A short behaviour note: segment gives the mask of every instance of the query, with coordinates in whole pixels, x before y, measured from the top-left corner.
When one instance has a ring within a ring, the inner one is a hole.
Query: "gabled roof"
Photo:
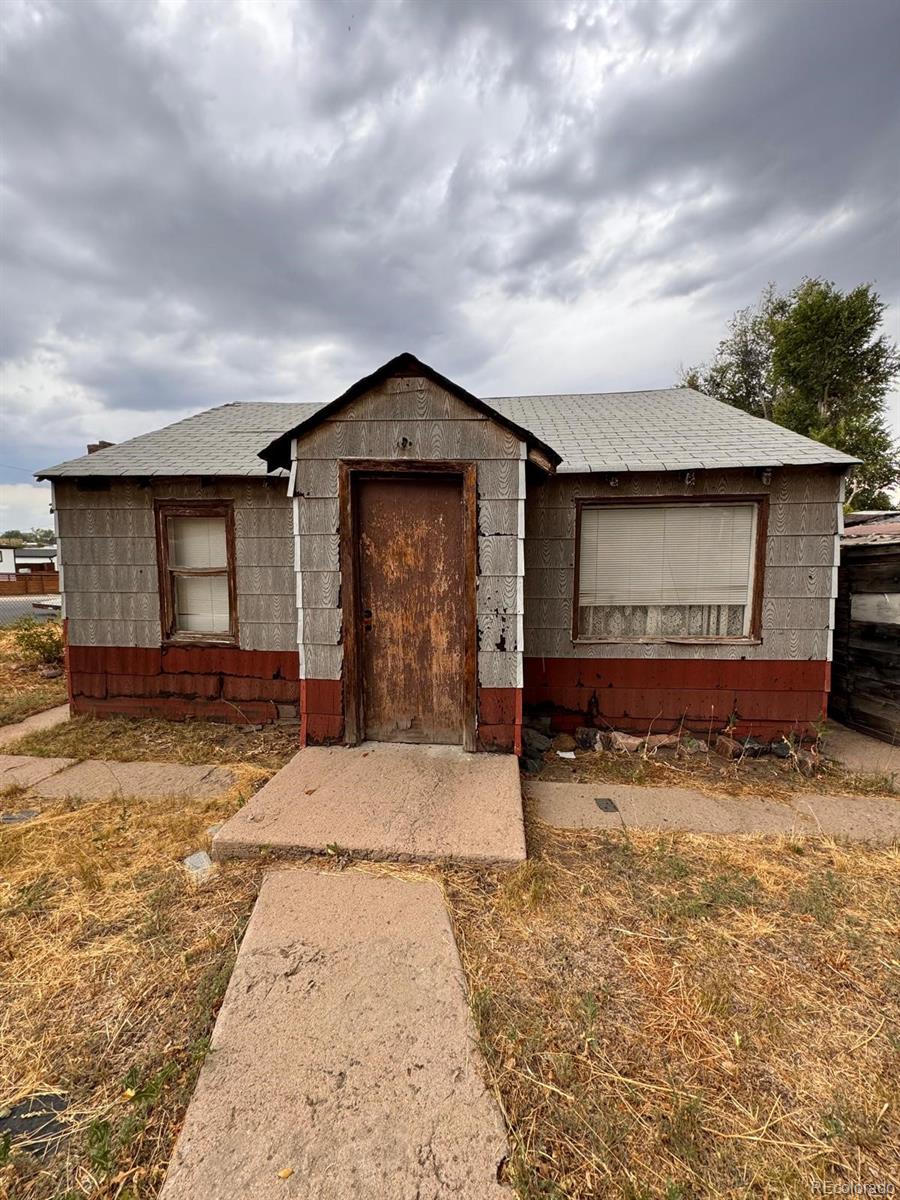
[[[667,471],[718,468],[832,465],[845,468],[858,461],[851,456],[686,388],[592,394],[501,397],[479,400],[429,369],[430,377],[509,427],[532,445],[546,448],[561,472]],[[208,410],[153,432],[38,472],[38,477],[265,476],[268,472],[259,450],[265,455],[307,426],[311,416],[321,417],[373,385],[371,375],[328,406],[311,403],[234,403]]]
[[[846,454],[686,387],[644,391],[492,398],[488,403],[540,436],[562,455],[559,473],[693,470],[692,469],[834,464],[847,467],[858,461]]]
[[[268,471],[258,455],[259,447],[321,406],[309,403],[237,402],[207,410],[162,428],[38,472],[37,478],[189,476],[265,476]]]
[[[409,353],[402,353],[384,364],[373,373],[359,380],[333,401],[326,404],[271,442],[259,454],[270,469],[290,466],[292,440],[307,433],[344,406],[391,378],[399,376],[422,377],[427,379],[511,431],[531,448],[539,450],[548,460],[551,466],[556,467],[561,461],[561,456],[530,429],[524,427],[500,409],[478,398]]]

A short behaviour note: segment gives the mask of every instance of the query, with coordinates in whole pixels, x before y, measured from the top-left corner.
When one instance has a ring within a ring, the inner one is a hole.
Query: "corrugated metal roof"
[[[884,543],[900,543],[900,514],[885,511],[883,520],[864,520],[852,524],[846,525],[842,537],[842,542],[848,545],[879,544]]]
[[[857,459],[687,388],[592,394],[485,398],[486,402],[562,455],[559,472],[611,472],[684,470],[712,468],[832,464],[850,466]],[[153,432],[38,472],[39,477],[224,475],[229,476],[264,476],[267,472],[258,452],[277,436],[311,416],[321,404],[232,403],[200,413]]]

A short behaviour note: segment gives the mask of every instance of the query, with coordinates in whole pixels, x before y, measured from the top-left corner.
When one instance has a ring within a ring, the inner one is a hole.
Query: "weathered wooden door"
[[[465,718],[465,662],[466,630],[464,517],[462,483],[458,477],[433,474],[358,479],[357,494],[360,677],[362,734],[368,739],[381,741],[462,744]]]

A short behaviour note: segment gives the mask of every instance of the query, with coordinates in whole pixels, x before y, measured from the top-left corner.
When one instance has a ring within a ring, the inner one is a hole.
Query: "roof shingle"
[[[563,458],[558,470],[565,473],[673,471],[710,468],[834,464],[848,467],[858,460],[832,448],[686,388],[647,391],[485,398],[487,404],[555,449]],[[233,403],[200,413],[163,428],[36,473],[40,478],[191,475],[264,476],[268,473],[258,451],[279,435],[304,421],[322,406],[316,403]]]

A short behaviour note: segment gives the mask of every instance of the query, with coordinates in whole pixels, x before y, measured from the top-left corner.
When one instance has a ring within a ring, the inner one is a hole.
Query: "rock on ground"
[[[639,751],[643,744],[643,738],[632,735],[619,731],[612,731],[609,735],[608,745],[610,750],[628,753],[635,753]]]

